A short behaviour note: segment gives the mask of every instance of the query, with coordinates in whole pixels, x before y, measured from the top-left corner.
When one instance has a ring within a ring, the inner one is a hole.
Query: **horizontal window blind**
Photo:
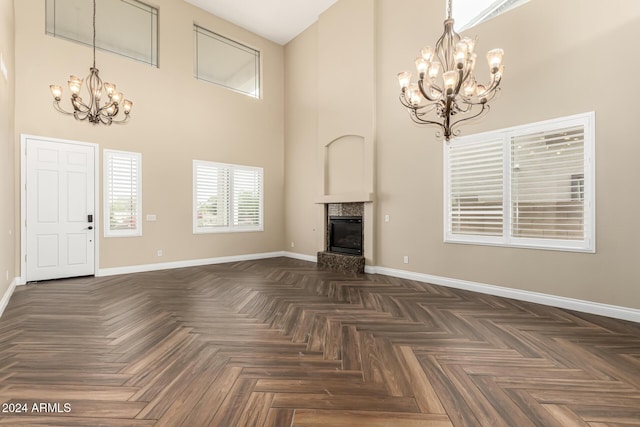
[[[445,241],[560,250],[595,252],[595,140],[595,113],[586,113],[577,115],[454,139],[445,149]]]
[[[216,227],[229,227],[229,211],[230,177],[229,169],[220,165],[198,163],[195,167],[196,169],[195,174],[197,225],[198,228]]]
[[[450,233],[455,234],[498,236],[502,235],[503,229],[503,144],[502,140],[485,141],[477,144],[449,145],[450,196],[449,213]]]
[[[247,231],[262,230],[263,224],[263,169],[255,167],[200,161],[195,160],[194,165],[194,233],[200,233],[230,231]]]
[[[585,239],[584,226],[584,126],[575,126],[570,128],[558,129],[512,137],[511,148],[512,158],[511,162],[512,174],[511,194],[512,216],[512,236],[517,237],[580,240]]]
[[[262,180],[262,171],[255,168],[249,168],[235,167],[233,171],[234,209],[234,225],[239,227],[246,226],[258,226],[261,222],[262,189],[263,185]]]
[[[128,236],[141,234],[141,184],[141,155],[137,153],[124,152],[120,151],[105,150],[105,163],[104,167],[105,173],[105,236]]]

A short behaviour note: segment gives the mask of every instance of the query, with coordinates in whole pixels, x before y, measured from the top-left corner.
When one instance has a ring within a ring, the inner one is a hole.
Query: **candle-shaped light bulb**
[[[428,74],[429,78],[432,82],[435,81],[438,77],[440,73],[442,67],[441,63],[436,61],[437,62],[431,62],[429,65],[428,70]]]
[[[422,75],[427,71],[428,64],[426,60],[422,57],[418,57],[415,61],[416,68],[419,74]]]
[[[62,87],[57,85],[50,85],[50,89],[53,96],[56,101],[59,101],[61,97],[62,93]]]
[[[463,42],[466,44],[467,48],[467,52],[470,54],[474,53],[475,50],[476,40],[468,37],[465,37],[461,39],[461,42]]]
[[[418,86],[414,84],[412,85],[411,85],[408,92],[409,96],[409,101],[415,108],[419,105],[421,98],[420,92],[418,87],[416,87]]]
[[[108,96],[110,97],[114,94],[116,89],[116,85],[114,84],[109,83],[105,82],[104,84],[104,88]]]
[[[471,79],[465,84],[464,89],[464,94],[466,97],[470,97],[474,95],[476,92],[477,83],[475,79]]]
[[[123,103],[123,109],[125,114],[129,114],[132,108],[133,103],[132,102],[128,100],[124,100]]]
[[[75,76],[71,75],[68,84],[70,90],[73,95],[78,95],[80,91],[82,84],[83,80]]]
[[[458,72],[453,70],[443,73],[443,76],[445,93],[448,95],[454,94],[453,93],[457,84],[458,78]]]
[[[409,86],[411,78],[411,73],[407,72],[402,72],[398,74],[398,79],[400,87],[404,90],[405,89]]]
[[[123,93],[121,92],[115,92],[112,96],[111,98],[113,102],[117,104],[118,103],[122,101],[123,97]]]
[[[428,62],[430,62],[434,59],[435,55],[435,51],[434,50],[431,46],[426,46],[428,47],[424,47],[421,51],[421,54],[424,60]]]
[[[491,49],[487,54],[487,59],[491,73],[494,74],[498,71],[501,64],[504,53],[503,49]]]

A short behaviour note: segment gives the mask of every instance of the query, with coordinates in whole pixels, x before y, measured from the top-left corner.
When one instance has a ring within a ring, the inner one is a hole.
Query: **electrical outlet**
[[[157,250],[157,256],[159,257],[163,256],[163,250],[159,249],[161,250]]]
[[[292,249],[293,248],[295,247],[295,243],[293,242],[292,241],[290,245]]]
[[[384,218],[385,222],[390,222],[390,215],[386,214]]]
[[[150,214],[146,215],[146,220],[149,221],[155,221],[157,220],[157,216],[154,214]]]
[[[408,264],[409,262],[409,256],[405,255],[403,258],[403,262],[404,264]]]

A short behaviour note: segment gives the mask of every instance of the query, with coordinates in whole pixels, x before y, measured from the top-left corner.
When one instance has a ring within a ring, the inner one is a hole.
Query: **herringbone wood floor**
[[[277,427],[536,426],[640,426],[640,325],[378,275],[349,276],[318,270],[313,263],[282,258],[103,278],[82,278],[31,285],[16,290],[0,323],[0,403],[27,404],[28,414],[0,414],[1,425],[92,426],[272,426]],[[36,412],[32,403],[60,403]],[[64,403],[70,404],[71,411],[64,413]]]

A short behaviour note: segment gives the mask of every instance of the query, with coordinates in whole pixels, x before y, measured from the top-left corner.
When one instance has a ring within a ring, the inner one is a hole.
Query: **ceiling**
[[[287,43],[316,21],[321,13],[338,0],[185,0],[185,1],[261,36],[282,45]]]

